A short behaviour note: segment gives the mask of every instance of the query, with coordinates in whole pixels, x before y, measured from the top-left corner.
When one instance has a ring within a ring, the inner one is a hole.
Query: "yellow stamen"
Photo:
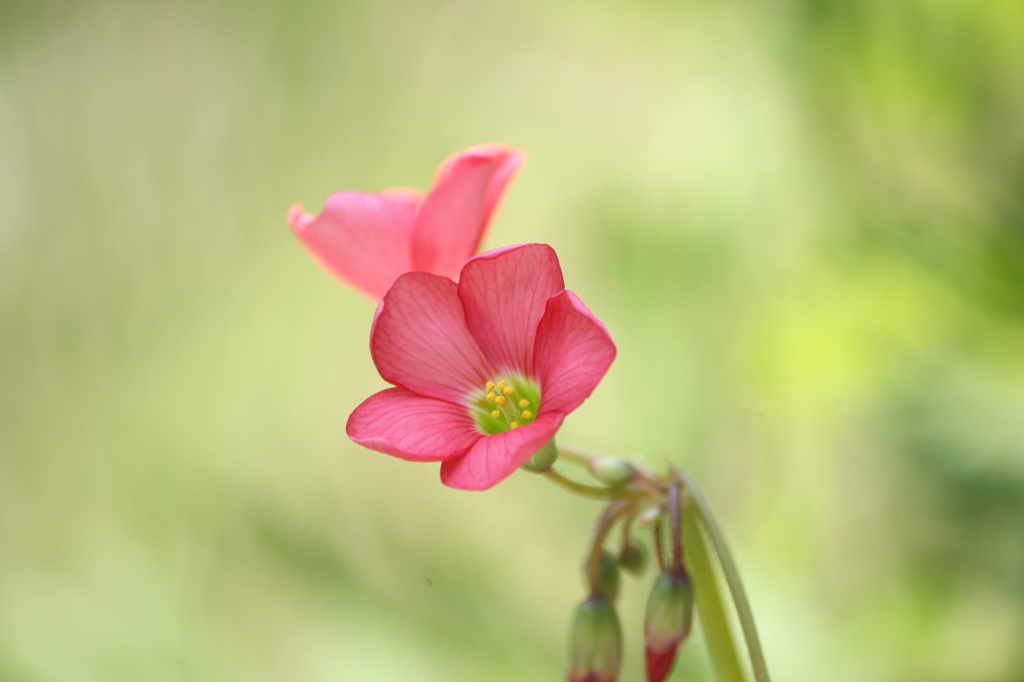
[[[512,387],[508,386],[505,386],[502,390],[502,392],[506,395],[510,395],[514,392],[513,391]]]
[[[499,407],[504,406],[506,402],[506,400],[504,396],[498,396],[494,399]]]
[[[533,415],[531,411],[525,410],[522,412],[522,416],[524,420],[528,420],[532,418]]]
[[[493,392],[489,392],[487,395],[486,400],[489,402],[494,402],[495,398],[495,394]]]
[[[517,428],[521,425],[518,422],[514,421],[510,423],[510,428],[513,429]]]
[[[502,415],[500,410],[495,410],[491,412],[491,416],[494,418],[498,418]]]
[[[496,385],[492,382],[488,381],[486,384],[486,389],[489,391],[493,391]]]
[[[525,399],[521,399],[518,404],[520,408],[524,408],[528,406],[529,405],[529,401]]]
[[[502,388],[503,388],[507,385],[505,381],[504,380],[500,380],[498,383],[498,386]]]

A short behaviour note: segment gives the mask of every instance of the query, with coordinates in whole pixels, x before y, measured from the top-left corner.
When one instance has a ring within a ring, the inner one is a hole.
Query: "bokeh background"
[[[583,594],[579,565],[598,508],[524,472],[482,495],[444,489],[433,465],[413,465],[357,448],[343,434],[346,416],[381,385],[366,349],[373,305],[332,281],[307,257],[284,223],[292,202],[318,210],[327,194],[344,189],[427,188],[445,156],[472,143],[499,142],[523,147],[532,158],[508,195],[486,244],[546,241],[558,249],[569,284],[609,326],[621,355],[597,393],[566,423],[563,443],[688,466],[703,483],[735,548],[776,680],[792,682],[1010,682],[1024,679],[1024,9],[1018,0],[685,0],[442,0],[435,2],[291,0],[3,0],[0,4],[0,679],[11,682],[328,680],[503,681],[563,679],[569,614]],[[621,605],[628,650],[623,681],[641,681],[641,619],[650,577],[627,583]],[[713,679],[699,634],[686,647],[674,680]]]

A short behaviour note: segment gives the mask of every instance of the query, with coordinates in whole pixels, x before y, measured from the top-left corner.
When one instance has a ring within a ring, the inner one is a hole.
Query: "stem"
[[[680,484],[676,481],[669,485],[668,502],[672,533],[672,569],[681,569],[683,565],[683,551],[682,553],[683,542],[681,520],[681,511]]]
[[[663,531],[662,533],[663,523],[663,519],[659,516],[653,527],[654,543],[657,558],[660,570],[665,572],[666,568],[666,565],[662,541]]]
[[[616,491],[609,488],[590,486],[573,481],[567,478],[552,468],[550,468],[540,474],[544,477],[558,485],[564,489],[579,495],[593,499],[605,500],[617,497]]]
[[[624,522],[621,527],[622,534],[621,547],[624,549],[632,545],[631,532],[630,533],[631,527],[638,513],[636,509],[632,509],[629,516]]]
[[[689,504],[683,518],[683,529],[687,552],[687,565],[694,584],[694,596],[701,626],[717,677],[720,682],[747,682],[742,660],[732,628],[720,578],[711,558],[709,542],[695,514],[690,513]]]
[[[593,453],[589,453],[581,450],[571,448],[567,448],[561,445],[557,445],[560,458],[579,464],[588,465],[590,461],[601,458],[601,456]]]
[[[628,511],[632,505],[626,500],[617,500],[609,504],[598,523],[595,531],[590,554],[587,565],[587,573],[591,594],[597,593],[600,583],[600,564],[603,545],[615,523],[622,514]]]
[[[642,491],[631,490],[627,488],[610,488],[591,486],[574,481],[562,475],[552,468],[540,473],[545,477],[564,489],[584,497],[592,499],[605,500],[614,499],[636,501],[650,496]]]
[[[743,633],[753,670],[756,682],[771,682],[751,609],[740,578],[722,533],[716,522],[709,504],[692,476],[686,470],[678,469],[688,494],[687,498],[693,502],[691,508],[696,514],[710,539],[730,591]]]

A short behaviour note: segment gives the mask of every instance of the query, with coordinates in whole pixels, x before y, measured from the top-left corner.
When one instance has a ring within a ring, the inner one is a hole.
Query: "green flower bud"
[[[694,600],[692,585],[688,576],[683,569],[673,569],[661,573],[655,582],[648,602],[645,623],[645,637],[648,678],[649,682],[661,682],[670,672],[679,647],[689,634],[692,624]]]
[[[623,485],[633,477],[634,471],[633,465],[624,459],[609,457],[590,460],[588,464],[588,468],[592,475],[599,480],[607,484],[614,486]]]
[[[549,469],[556,462],[558,455],[558,451],[553,439],[543,446],[522,466],[527,469],[539,473],[541,473]]]
[[[590,585],[591,589],[594,594],[603,596],[613,601],[617,598],[620,585],[620,576],[619,569],[616,557],[609,552],[605,550],[601,553],[600,559],[597,585]],[[589,560],[584,570],[589,572],[590,568]],[[587,578],[589,584],[590,577],[588,573]]]
[[[571,645],[569,682],[616,682],[621,666],[622,636],[619,620],[611,601],[604,596],[594,595],[583,602],[577,609],[574,620],[570,639]]]
[[[622,547],[619,554],[617,562],[622,569],[627,571],[636,576],[642,574],[647,564],[649,553],[645,544],[639,540],[630,538],[629,544]]]

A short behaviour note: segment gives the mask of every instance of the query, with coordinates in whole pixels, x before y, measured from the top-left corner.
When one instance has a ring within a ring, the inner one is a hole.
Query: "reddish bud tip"
[[[649,646],[646,650],[646,662],[647,678],[648,682],[662,682],[669,674],[673,667],[679,646],[678,644],[665,651],[661,652],[653,651]]]

